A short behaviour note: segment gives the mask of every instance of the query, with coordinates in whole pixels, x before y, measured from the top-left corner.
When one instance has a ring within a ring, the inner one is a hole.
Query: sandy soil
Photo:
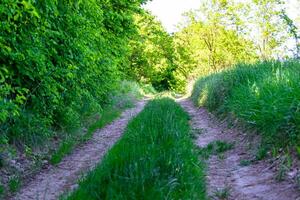
[[[136,107],[125,111],[120,118],[102,129],[96,132],[91,140],[77,148],[57,166],[51,166],[43,170],[37,175],[26,185],[11,199],[16,200],[51,200],[58,199],[60,195],[77,187],[77,180],[98,163],[105,154],[120,137],[124,131],[128,122],[142,110],[146,102],[142,101],[142,102],[137,103]]]
[[[201,129],[203,133],[197,138],[196,143],[199,147],[204,147],[212,141],[221,140],[231,142],[235,144],[233,149],[225,153],[223,157],[217,156],[212,156],[207,162],[208,169],[207,176],[207,186],[208,194],[211,199],[222,199],[217,194],[226,189],[229,191],[226,199],[237,200],[300,200],[300,192],[294,180],[295,178],[297,169],[293,169],[288,171],[284,181],[278,182],[275,178],[278,172],[274,166],[274,163],[269,160],[258,161],[246,166],[241,166],[241,161],[253,157],[250,152],[249,147],[249,137],[244,133],[242,131],[235,128],[227,129],[227,124],[219,121],[204,108],[196,108],[191,101],[185,99],[178,102],[190,115],[192,119],[191,123],[194,129]]]

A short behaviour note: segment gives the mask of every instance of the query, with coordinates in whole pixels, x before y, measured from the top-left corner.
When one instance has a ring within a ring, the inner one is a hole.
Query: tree
[[[270,59],[277,55],[278,57],[278,52],[282,44],[288,39],[288,35],[285,33],[287,29],[286,24],[280,15],[284,5],[284,2],[277,0],[252,0],[253,19],[252,23],[256,28],[253,30],[259,33],[251,33],[257,36],[255,42],[258,47],[260,54],[261,59],[266,60]]]
[[[135,16],[135,22],[138,28],[138,35],[131,41],[130,46],[132,47],[131,56],[129,69],[125,70],[128,76],[143,83],[149,83],[153,85],[156,89],[161,90],[170,89],[176,87],[176,81],[173,72],[177,66],[174,65],[173,50],[173,41],[172,36],[167,33],[164,29],[159,21],[147,11],[145,11]]]
[[[232,13],[227,10],[236,6],[229,4],[229,1],[213,1],[205,5],[198,11],[186,13],[186,24],[182,25],[181,30],[174,37],[176,49],[177,65],[180,66],[184,66],[185,76],[187,77],[194,73],[194,74],[198,75],[202,74],[203,75],[225,69],[239,62],[249,62],[255,60],[255,50],[252,42],[244,38],[241,31],[242,29],[241,22],[237,23],[237,20],[229,21],[233,18]],[[235,24],[234,26],[228,27],[228,24]],[[189,59],[189,62],[184,61]]]

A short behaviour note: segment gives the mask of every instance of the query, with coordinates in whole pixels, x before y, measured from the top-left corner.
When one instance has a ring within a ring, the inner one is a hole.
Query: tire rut
[[[233,149],[224,153],[224,157],[212,156],[207,160],[207,190],[209,198],[214,199],[222,199],[216,195],[219,192],[228,189],[228,196],[223,199],[238,200],[300,200],[300,194],[295,182],[293,182],[292,178],[279,182],[275,180],[276,174],[277,172],[272,168],[271,163],[266,160],[256,162],[244,167],[240,164],[242,160],[245,160],[252,156],[249,151],[249,140],[246,134],[239,130],[234,128],[230,129],[226,127],[227,124],[219,121],[204,108],[196,108],[190,100],[185,99],[178,102],[189,114],[191,117],[191,124],[194,129],[201,129],[203,133],[196,139],[196,145],[203,148],[211,142],[218,140],[232,142],[235,144]]]
[[[127,110],[122,113],[121,117],[105,127],[95,132],[91,140],[75,149],[71,154],[64,158],[62,162],[56,166],[51,166],[48,168],[43,170],[38,174],[14,196],[10,200],[31,200],[35,199],[40,200],[52,200],[57,199],[64,193],[73,190],[77,187],[77,180],[81,177],[88,171],[95,167],[100,161],[105,154],[121,136],[125,129],[129,121],[141,111],[146,103],[146,101],[142,101],[137,103],[135,107]]]

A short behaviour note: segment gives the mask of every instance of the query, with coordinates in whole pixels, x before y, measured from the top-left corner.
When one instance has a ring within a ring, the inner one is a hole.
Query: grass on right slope
[[[122,138],[107,154],[100,165],[85,178],[80,184],[78,189],[67,198],[71,200],[80,199],[123,199],[142,200],[183,199],[205,199],[205,180],[203,170],[203,165],[198,161],[196,150],[190,137],[190,129],[188,121],[189,117],[183,109],[171,99],[164,98],[151,101],[139,115],[130,122]]]
[[[207,107],[211,111],[215,112],[220,115],[227,116],[229,115],[242,121],[247,125],[256,129],[261,133],[264,147],[276,149],[288,146],[300,147],[300,65],[299,61],[288,61],[284,62],[274,61],[272,62],[264,62],[253,65],[238,65],[233,69],[214,74],[200,79],[196,82],[192,96],[193,101],[199,106]]]

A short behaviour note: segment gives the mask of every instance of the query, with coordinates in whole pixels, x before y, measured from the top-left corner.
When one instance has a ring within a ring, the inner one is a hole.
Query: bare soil
[[[76,188],[77,186],[77,180],[81,178],[88,171],[95,167],[101,160],[105,154],[121,136],[125,129],[130,119],[137,115],[143,108],[145,104],[145,101],[141,101],[136,104],[136,107],[124,111],[119,119],[108,125],[102,129],[96,132],[91,140],[75,149],[71,154],[64,158],[62,162],[56,166],[50,166],[46,169],[43,170],[38,174],[13,197],[10,199],[17,200],[31,200],[35,199],[40,200],[51,200],[58,199],[60,195]]]
[[[235,144],[233,149],[226,152],[221,156],[215,155],[210,157],[207,162],[207,166],[208,170],[207,175],[207,186],[208,194],[210,199],[250,200],[295,200],[300,199],[300,193],[295,180],[299,176],[298,169],[293,167],[284,173],[284,180],[279,182],[276,178],[279,172],[276,161],[277,159],[268,159],[261,161],[256,161],[246,166],[241,164],[242,162],[253,158],[253,155],[251,151],[251,146],[255,146],[256,140],[250,141],[248,135],[237,128],[228,128],[227,123],[218,120],[204,108],[196,108],[191,101],[185,99],[179,101],[182,107],[190,114],[192,127],[195,129],[201,129],[202,133],[198,137],[195,142],[200,147],[204,147],[211,142],[218,140],[230,142]]]

